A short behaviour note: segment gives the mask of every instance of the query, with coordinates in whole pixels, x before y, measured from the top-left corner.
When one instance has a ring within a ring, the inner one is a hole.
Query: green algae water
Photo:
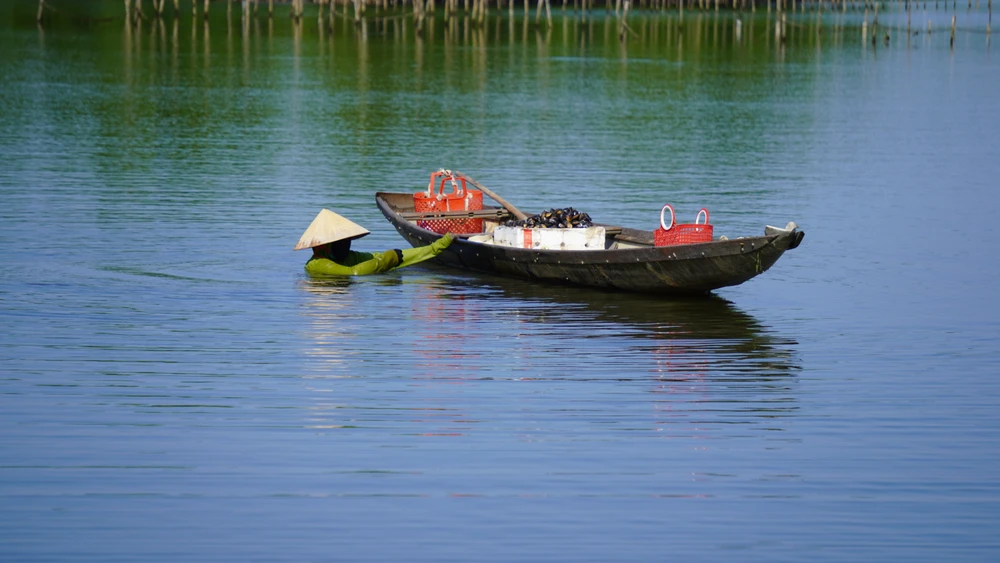
[[[369,14],[361,27],[338,5],[332,22],[312,4],[298,25],[280,4],[275,17],[242,18],[239,3],[213,2],[207,23],[182,1],[180,16],[126,24],[121,2],[54,3],[37,27],[34,1],[14,1],[0,8],[0,555],[3,561],[886,561],[987,561],[999,557],[1000,334],[996,244],[1000,74],[985,8],[882,5],[877,30],[861,5],[787,12],[783,29],[776,11],[631,10],[624,42],[615,12],[553,9],[552,23],[493,7],[482,26],[437,12],[418,35],[407,8]],[[441,167],[465,171],[528,213],[572,205],[600,222],[653,230],[663,203],[672,203],[683,220],[708,206],[717,235],[743,236],[794,220],[807,232],[804,242],[759,278],[704,299],[677,301],[515,281],[422,265],[383,276],[321,281],[304,276],[305,255],[290,250],[319,209],[328,207],[373,231],[354,248],[380,251],[405,244],[374,206],[374,191],[419,191]]]

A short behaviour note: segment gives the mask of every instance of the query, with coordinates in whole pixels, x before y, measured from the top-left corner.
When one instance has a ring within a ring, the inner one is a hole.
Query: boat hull
[[[466,237],[458,237],[436,260],[447,266],[531,280],[571,284],[599,288],[665,295],[681,295],[702,294],[719,288],[741,284],[769,269],[787,249],[796,247],[803,236],[797,229],[779,230],[776,234],[687,245],[656,247],[652,245],[653,232],[622,228],[621,234],[609,235],[609,244],[615,237],[642,242],[633,247],[602,250],[541,250],[505,247],[471,241]],[[413,195],[380,192],[375,199],[381,211],[408,243],[415,247],[430,244],[442,235],[419,227],[401,215],[405,208],[405,197]]]

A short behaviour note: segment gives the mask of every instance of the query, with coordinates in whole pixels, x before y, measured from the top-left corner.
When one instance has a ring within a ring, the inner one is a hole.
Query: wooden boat
[[[738,285],[768,270],[786,250],[797,248],[805,234],[792,221],[784,228],[766,227],[762,236],[658,247],[654,245],[654,232],[615,226],[605,225],[605,249],[547,250],[501,246],[490,243],[488,233],[499,224],[510,219],[523,219],[527,216],[480,183],[457,172],[453,172],[495,201],[497,205],[483,205],[482,210],[419,212],[415,210],[413,193],[378,192],[375,197],[378,208],[409,244],[415,247],[430,244],[443,235],[423,227],[428,221],[482,219],[483,232],[456,235],[456,240],[435,259],[447,266],[531,280],[664,295],[683,295],[702,294],[723,287]]]

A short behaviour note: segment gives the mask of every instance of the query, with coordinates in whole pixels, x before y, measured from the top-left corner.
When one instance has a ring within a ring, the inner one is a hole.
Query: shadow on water
[[[626,338],[628,350],[671,354],[679,357],[686,353],[702,358],[709,354],[727,362],[744,363],[754,375],[763,377],[791,375],[799,370],[795,349],[798,342],[763,324],[728,301],[713,294],[698,298],[676,299],[660,299],[649,296],[589,289],[546,286],[523,281],[489,277],[488,281],[476,277],[467,279],[457,278],[450,281],[450,291],[444,295],[464,296],[470,293],[479,294],[486,308],[514,308],[525,322],[554,326],[566,325],[599,328],[594,338],[605,337]]]
[[[311,380],[320,403],[336,393],[343,408],[321,422],[333,426],[357,423],[343,414],[356,412],[370,394],[393,388],[393,401],[367,421],[382,423],[431,408],[443,418],[424,421],[423,431],[459,435],[475,432],[478,424],[503,422],[515,412],[529,412],[548,421],[543,434],[571,432],[558,429],[574,420],[587,421],[610,417],[626,427],[654,431],[663,436],[727,436],[737,427],[745,430],[751,425],[764,433],[783,429],[782,419],[797,414],[797,374],[801,370],[796,341],[767,326],[722,298],[662,301],[634,295],[540,285],[485,276],[455,275],[436,269],[415,268],[404,273],[381,277],[303,282],[307,362],[302,377]],[[479,412],[477,425],[466,422],[470,408]]]
[[[454,275],[449,272],[441,276],[390,275],[361,279],[306,280],[302,287],[312,295],[309,308],[328,309],[331,300],[345,303],[360,299],[376,299],[390,308],[409,303],[406,314],[388,313],[395,318],[405,320],[427,332],[474,341],[497,332],[528,335],[552,342],[551,355],[607,345],[614,347],[609,354],[630,356],[629,362],[620,365],[620,379],[628,379],[629,366],[648,357],[662,355],[667,372],[679,372],[694,366],[724,368],[732,378],[739,374],[762,379],[793,375],[800,370],[795,339],[764,325],[732,303],[715,295],[699,298],[667,300],[632,294],[534,284],[530,282],[470,274]],[[344,308],[356,313],[356,306]],[[436,272],[448,272],[432,266]]]
[[[509,327],[530,326],[524,333],[542,340],[553,339],[552,345],[543,345],[539,355],[560,365],[585,366],[567,370],[550,369],[545,360],[538,361],[542,368],[532,379],[587,387],[587,400],[627,420],[649,408],[651,428],[668,436],[703,437],[718,432],[728,435],[728,428],[747,428],[748,424],[766,433],[784,429],[781,419],[797,415],[797,375],[801,368],[795,340],[763,324],[725,299],[714,296],[695,299],[665,300],[636,295],[579,288],[550,287],[511,279],[450,278],[442,298],[467,300],[472,296],[479,297],[479,308],[509,311]]]

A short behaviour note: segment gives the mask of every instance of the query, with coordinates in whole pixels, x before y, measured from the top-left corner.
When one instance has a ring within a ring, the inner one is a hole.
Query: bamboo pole
[[[203,17],[206,21],[207,20],[209,15],[209,0],[204,0],[203,11]]]
[[[38,7],[38,9],[36,21],[41,24],[43,18],[44,4],[44,0],[39,0]]]
[[[416,29],[417,35],[419,38],[422,31],[423,17],[423,4],[422,0],[412,0],[414,19],[414,24]]]
[[[630,0],[624,0],[623,5],[623,9],[622,16],[620,20],[619,37],[619,41],[623,42],[625,39],[627,31],[627,24],[626,22],[630,5]]]

